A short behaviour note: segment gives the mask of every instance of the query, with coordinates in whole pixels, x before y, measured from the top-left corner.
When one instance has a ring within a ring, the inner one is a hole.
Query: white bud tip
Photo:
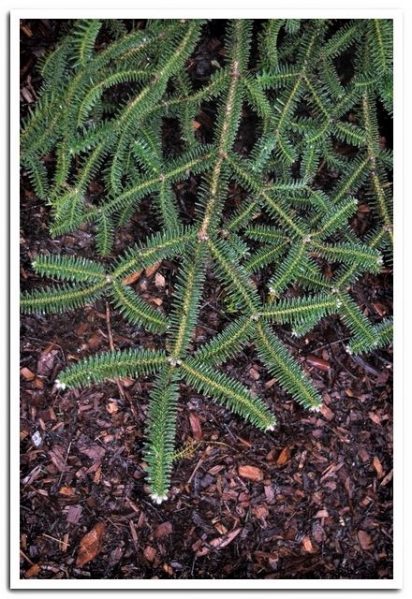
[[[314,412],[319,412],[321,411],[321,407],[323,406],[320,405],[316,405],[318,406],[313,406],[309,408],[309,411]]]
[[[150,495],[150,496],[153,502],[159,505],[164,501],[168,499],[168,496],[166,495],[161,496],[156,494],[155,494]]]
[[[346,346],[345,349],[346,352],[350,355],[354,354],[353,353],[353,352],[350,346]]]
[[[265,432],[271,432],[275,430],[275,423],[272,424],[267,427],[266,426]]]
[[[66,384],[62,382],[59,381],[59,379],[56,379],[55,383],[56,389],[61,390],[65,390],[66,388]]]

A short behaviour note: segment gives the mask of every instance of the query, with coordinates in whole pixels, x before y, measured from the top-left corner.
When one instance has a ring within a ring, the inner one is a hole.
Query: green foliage
[[[72,256],[50,255],[39,255],[32,263],[34,270],[42,276],[54,277],[63,280],[67,280],[80,282],[85,281],[102,281],[106,278],[104,267],[99,263],[82,258],[77,258]]]
[[[94,301],[102,295],[106,286],[106,281],[85,285],[66,285],[58,287],[53,287],[37,290],[31,293],[23,293],[21,298],[20,305],[22,310],[28,313],[36,313],[40,314],[55,313],[60,313],[78,308]]]
[[[265,431],[269,430],[273,430],[276,423],[276,419],[261,399],[250,392],[237,381],[216,370],[214,370],[206,364],[199,363],[194,360],[188,360],[181,363],[181,368],[189,384],[200,392],[215,399],[242,416],[257,427]]]
[[[144,301],[135,293],[130,288],[115,280],[113,283],[113,297],[116,307],[123,316],[132,324],[136,324],[141,325],[151,331],[161,333],[167,329],[168,325],[167,319],[160,313],[154,309]]]
[[[222,371],[222,364],[253,348],[271,376],[304,408],[318,410],[323,400],[289,346],[286,335],[306,335],[325,318],[341,318],[350,336],[346,351],[354,355],[383,347],[392,341],[392,321],[371,322],[352,296],[353,284],[364,273],[379,273],[385,260],[390,260],[392,237],[391,177],[392,153],[383,147],[378,115],[382,108],[392,114],[392,22],[379,20],[278,20],[254,23],[248,20],[227,21],[222,63],[201,85],[190,73],[204,28],[203,21],[149,20],[141,30],[120,21],[81,20],[74,23],[55,49],[40,62],[42,86],[35,108],[21,124],[22,167],[29,176],[35,193],[50,206],[50,232],[55,237],[85,226],[94,232],[97,254],[112,257],[103,264],[72,256],[38,255],[32,265],[38,274],[57,281],[53,287],[22,293],[21,309],[34,314],[78,309],[104,296],[131,325],[142,327],[156,336],[158,350],[138,348],[89,356],[63,369],[57,384],[61,390],[91,385],[122,377],[154,377],[147,417],[145,456],[152,499],[159,503],[168,497],[175,453],[177,408],[181,382],[218,402],[265,432],[273,431],[277,421],[265,401]],[[152,308],[132,286],[133,275],[155,263],[172,259],[178,275],[168,282],[173,292],[170,312]],[[205,288],[213,275],[225,311],[221,328],[200,347],[196,341]],[[154,232],[116,256],[112,244],[119,230],[128,222],[144,200]],[[172,155],[162,133],[165,119],[175,118],[181,144]],[[214,128],[207,137],[194,126],[207,105],[215,110]],[[369,204],[370,226],[363,235],[355,225],[361,202]],[[244,117],[254,117],[256,141],[242,147]],[[179,190],[189,185],[196,195],[195,206],[188,206]],[[90,184],[97,181],[104,188],[101,194],[90,194]],[[257,43],[252,45],[252,33],[257,32]]]
[[[74,365],[67,367],[60,375],[58,381],[58,386],[63,389],[66,387],[72,388],[83,387],[94,383],[98,383],[110,379],[142,376],[151,374],[157,371],[166,362],[166,356],[164,352],[160,351],[155,351],[135,349],[129,350],[117,351],[95,355],[87,358]]]

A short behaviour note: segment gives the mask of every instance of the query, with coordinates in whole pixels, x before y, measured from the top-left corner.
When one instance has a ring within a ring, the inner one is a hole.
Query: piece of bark
[[[76,561],[76,566],[81,567],[96,558],[96,557],[100,552],[102,548],[103,538],[106,530],[106,526],[103,522],[99,522],[81,539]]]
[[[263,480],[263,472],[260,468],[250,465],[243,465],[238,468],[239,475],[243,478],[257,482]]]

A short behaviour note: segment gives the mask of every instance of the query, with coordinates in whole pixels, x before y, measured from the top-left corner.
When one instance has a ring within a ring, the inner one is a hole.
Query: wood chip
[[[259,380],[260,378],[260,374],[258,370],[254,367],[251,367],[249,370],[249,376],[254,380]]]
[[[145,271],[145,275],[149,278],[155,273],[156,273],[159,268],[161,263],[159,262],[157,262],[152,265],[146,268]]]
[[[27,37],[31,38],[33,35],[33,34],[29,25],[24,24],[20,26],[21,31],[24,32]]]
[[[265,496],[267,503],[271,504],[272,503],[274,502],[275,494],[273,487],[269,484],[265,484],[264,489]]]
[[[276,461],[277,465],[282,465],[286,464],[289,460],[291,455],[289,447],[285,446],[282,450],[279,455]]]
[[[59,350],[55,349],[55,345],[52,343],[47,346],[41,353],[38,360],[37,365],[37,374],[40,376],[46,376],[50,374],[54,367],[57,357]]]
[[[156,549],[149,545],[145,547],[144,552],[144,556],[149,562],[153,562],[155,560],[157,553]]]
[[[103,522],[99,522],[81,539],[76,561],[76,566],[81,567],[94,559],[101,552],[104,533],[105,535],[106,526]]]
[[[64,536],[62,541],[61,542],[61,551],[65,553],[70,545],[69,540],[69,535],[67,532]]]
[[[93,482],[96,484],[100,484],[100,483],[102,476],[102,470],[101,465],[99,465],[96,470],[93,478]]]
[[[106,406],[106,409],[109,414],[113,414],[118,412],[118,404],[116,400],[110,400]]]
[[[382,303],[378,302],[373,302],[372,305],[375,311],[381,318],[387,314],[387,308]]]
[[[88,347],[93,350],[98,348],[102,343],[102,338],[99,334],[95,334],[91,336],[87,342]]]
[[[225,535],[211,540],[210,543],[211,546],[216,549],[221,549],[225,547],[230,543],[238,536],[242,529],[243,528],[238,528],[234,530]]]
[[[320,409],[320,411],[323,417],[328,421],[330,421],[334,419],[335,415],[333,411],[325,404],[323,404]]]
[[[269,513],[269,512],[268,508],[264,505],[257,505],[252,508],[252,511],[255,516],[259,519],[264,520],[268,517]]]
[[[122,282],[125,285],[131,285],[137,281],[140,277],[143,271],[142,269],[131,274],[123,279]]]
[[[380,425],[381,423],[381,419],[379,415],[377,413],[370,411],[368,414],[369,417],[375,424]]]
[[[59,494],[68,497],[73,497],[75,494],[73,487],[67,486],[62,486],[59,490]]]
[[[174,574],[174,570],[173,569],[169,564],[166,563],[162,565],[164,572],[170,576],[172,576]]]
[[[371,536],[367,532],[363,530],[359,530],[358,533],[358,537],[359,543],[361,547],[364,551],[366,551],[370,550],[373,546],[373,544]]]
[[[150,297],[149,299],[150,303],[151,303],[157,306],[161,306],[163,304],[163,300],[160,298],[154,297]]]
[[[79,447],[80,452],[84,454],[88,457],[95,463],[100,463],[102,460],[106,452],[105,448],[100,445],[96,443],[92,443],[88,446]]]
[[[166,521],[157,526],[154,532],[154,536],[157,540],[158,539],[164,538],[172,534],[173,530],[173,526],[171,522],[170,521]]]
[[[263,479],[263,472],[261,469],[254,466],[248,465],[241,465],[243,466],[239,466],[238,472],[241,477],[250,480],[257,482],[262,481]]]
[[[29,368],[25,367],[24,367],[20,370],[20,374],[25,380],[30,381],[34,380],[36,377],[35,373],[32,372]]]
[[[367,450],[363,447],[362,446],[359,450],[358,454],[363,463],[367,462],[370,460],[370,456]]]
[[[210,475],[214,476],[223,470],[226,467],[223,465],[219,465],[219,464],[212,467],[207,471]]]
[[[220,535],[224,535],[227,534],[228,530],[227,529],[221,522],[218,522],[214,524],[215,529],[219,532]]]
[[[323,510],[319,510],[314,517],[316,518],[320,518],[321,519],[329,517],[329,512],[325,509],[321,509]]]
[[[386,485],[392,480],[393,476],[393,470],[391,470],[382,480],[380,484],[380,486],[384,486]]]
[[[265,389],[269,389],[273,387],[277,382],[277,379],[275,378],[273,378],[269,380],[265,383]]]
[[[35,388],[40,390],[44,388],[44,384],[43,380],[38,377],[35,377],[34,382],[33,380],[33,385]]]
[[[47,452],[52,462],[61,473],[67,470],[66,463],[66,452],[65,448],[59,445],[54,445],[51,451]]]
[[[318,369],[326,372],[330,370],[331,368],[330,363],[325,360],[315,355],[311,354],[310,354],[305,357],[307,358],[306,359],[307,363],[314,367]]]
[[[34,102],[34,98],[33,96],[27,87],[23,87],[21,90],[21,94],[26,102],[28,103],[32,103]]]
[[[384,476],[384,473],[382,465],[378,457],[376,456],[375,456],[372,461],[372,466],[376,472],[378,480]]]
[[[158,271],[155,276],[155,284],[156,288],[161,289],[162,289],[165,287],[166,283],[165,277],[160,273]]]
[[[41,566],[38,564],[34,564],[24,573],[24,577],[26,578],[30,578],[35,577],[39,574],[41,570]]]
[[[192,432],[193,436],[195,440],[200,440],[204,437],[203,436],[202,428],[199,416],[194,412],[190,411],[189,414],[189,419]]]
[[[82,506],[78,505],[70,505],[67,511],[67,519],[68,523],[73,524],[78,524],[79,521],[82,513]]]
[[[304,551],[308,553],[314,553],[317,551],[316,550],[313,545],[311,540],[310,537],[306,536],[302,539],[302,546]]]

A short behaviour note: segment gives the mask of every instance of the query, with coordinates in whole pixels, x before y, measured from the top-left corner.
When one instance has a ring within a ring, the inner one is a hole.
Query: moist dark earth
[[[325,398],[320,414],[306,412],[287,396],[261,365],[251,345],[223,368],[265,399],[280,423],[273,433],[263,434],[219,406],[182,385],[179,406],[176,456],[170,499],[157,507],[148,496],[142,454],[150,378],[109,383],[81,391],[58,391],[53,383],[64,366],[95,352],[141,346],[158,348],[163,338],[127,324],[104,300],[75,312],[44,317],[21,316],[21,576],[26,578],[127,579],[237,579],[387,579],[392,577],[392,348],[353,358],[344,351],[348,332],[336,316],[327,318],[304,338],[293,338],[286,326],[276,329]],[[48,232],[49,208],[37,199],[23,170],[21,182],[21,289],[39,288],[45,282],[34,274],[29,263],[40,252],[59,252],[95,258],[94,233],[87,228],[51,241]],[[21,23],[22,115],[35,100],[40,81],[35,68],[38,58],[54,44],[63,23],[38,20]],[[368,318],[377,320],[392,313],[392,271],[387,265],[379,276],[364,276],[350,291]],[[136,275],[133,287],[151,304],[169,312],[178,263],[166,260]],[[208,274],[199,323],[193,335],[193,349],[221,330],[228,321],[218,280]],[[221,57],[223,24],[209,24],[189,67],[194,80],[208,76],[217,55]],[[148,198],[117,236],[113,256],[156,229]],[[183,213],[192,218],[197,181],[194,177],[175,189]],[[246,113],[237,143],[239,152],[253,144],[254,118]],[[370,209],[364,200],[351,226],[361,232],[367,227]],[[213,122],[213,107],[199,115],[199,128],[207,141]],[[164,136],[172,151],[178,151],[174,122],[165,123]],[[382,119],[384,142],[391,139],[390,123]],[[98,179],[89,188],[91,194],[100,191]],[[233,203],[239,202],[239,192],[233,187]]]

